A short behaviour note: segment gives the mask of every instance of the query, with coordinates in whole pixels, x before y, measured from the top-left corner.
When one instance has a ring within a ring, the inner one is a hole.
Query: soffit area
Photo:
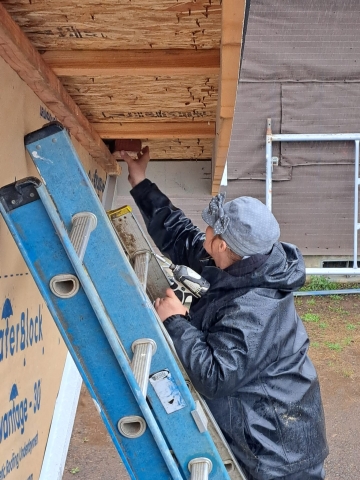
[[[67,117],[57,103],[74,104],[76,111],[68,127],[71,133],[76,130],[74,123],[80,112],[84,119],[82,127],[89,130],[99,148],[99,153],[95,155],[109,173],[119,173],[119,169],[113,157],[102,163],[101,154],[104,150],[100,140],[119,139],[138,139],[150,147],[152,160],[213,160],[213,190],[218,188],[224,167],[229,140],[236,93],[245,5],[244,1],[199,0],[190,2],[168,0],[124,1],[106,0],[101,2],[88,0],[79,3],[72,0],[61,2],[42,0],[5,0],[0,3],[2,9],[0,23],[0,53],[35,91],[42,100],[46,100],[45,85],[50,84],[56,99],[48,95],[48,106],[63,124]],[[26,80],[18,66],[29,54],[32,47],[34,50],[30,64],[46,76],[42,85],[33,81],[34,73],[28,72]],[[64,98],[58,98],[59,87],[57,81],[64,90]],[[10,19],[16,26],[9,25]]]

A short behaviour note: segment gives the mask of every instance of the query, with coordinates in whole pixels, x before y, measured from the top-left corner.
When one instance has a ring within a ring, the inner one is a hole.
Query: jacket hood
[[[269,287],[284,291],[296,291],[304,285],[306,278],[306,272],[305,263],[302,254],[296,246],[291,244],[277,242],[274,246],[268,260],[264,265],[264,280]]]
[[[305,263],[302,255],[296,246],[288,243],[277,242],[269,255],[263,255],[246,258],[235,263],[226,269],[221,271],[216,267],[205,267],[202,273],[212,286],[219,282],[222,288],[268,288],[280,290],[286,292],[296,291],[304,285],[306,277]],[[253,269],[249,264],[253,263]]]

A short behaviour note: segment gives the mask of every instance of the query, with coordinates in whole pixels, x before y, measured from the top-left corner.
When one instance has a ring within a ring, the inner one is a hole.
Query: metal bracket
[[[207,429],[207,419],[205,414],[198,400],[195,400],[195,404],[196,406],[195,410],[191,411],[191,415],[192,415],[197,426],[201,434],[208,430]]]

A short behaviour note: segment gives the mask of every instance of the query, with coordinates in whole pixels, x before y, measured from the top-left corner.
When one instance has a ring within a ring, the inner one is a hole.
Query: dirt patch
[[[69,449],[63,476],[63,480],[127,480],[129,477],[125,468],[96,409],[91,397],[83,384],[81,392]]]
[[[330,449],[330,453],[326,461],[326,480],[359,480],[360,458],[358,454],[358,438],[360,434],[360,369],[360,295],[331,295],[328,296],[296,297],[295,301],[299,315],[302,317],[310,338],[310,355],[317,369],[321,387],[326,419],[327,437]]]
[[[326,296],[296,297],[295,302],[297,310],[305,325],[311,341],[310,346],[310,355],[314,363],[319,367],[327,367],[331,373],[332,370],[345,378],[354,379],[359,376],[358,360],[355,353],[356,349],[351,348],[359,344],[360,336],[360,295],[340,295],[339,294]]]
[[[295,300],[298,312],[303,320],[311,340],[310,355],[317,369],[320,381],[326,418],[327,436],[330,448],[330,454],[326,462],[327,480],[359,480],[360,458],[358,451],[358,440],[360,433],[360,368],[360,295],[327,296],[297,297]],[[86,389],[83,386],[64,473],[63,480],[124,480],[129,478]]]

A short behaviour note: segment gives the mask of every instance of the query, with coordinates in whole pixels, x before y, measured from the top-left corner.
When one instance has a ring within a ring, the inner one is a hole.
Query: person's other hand
[[[150,161],[150,155],[149,148],[150,147],[146,146],[137,154],[137,158],[131,157],[127,152],[123,151],[120,152],[120,157],[127,163],[128,167],[128,178],[129,182],[133,188],[142,181],[146,178],[145,174],[148,162]]]
[[[157,312],[159,316],[161,321],[163,322],[169,317],[176,314],[185,315],[189,312],[187,310],[177,297],[173,290],[169,288],[166,291],[166,296],[163,298],[157,298],[154,305]]]

